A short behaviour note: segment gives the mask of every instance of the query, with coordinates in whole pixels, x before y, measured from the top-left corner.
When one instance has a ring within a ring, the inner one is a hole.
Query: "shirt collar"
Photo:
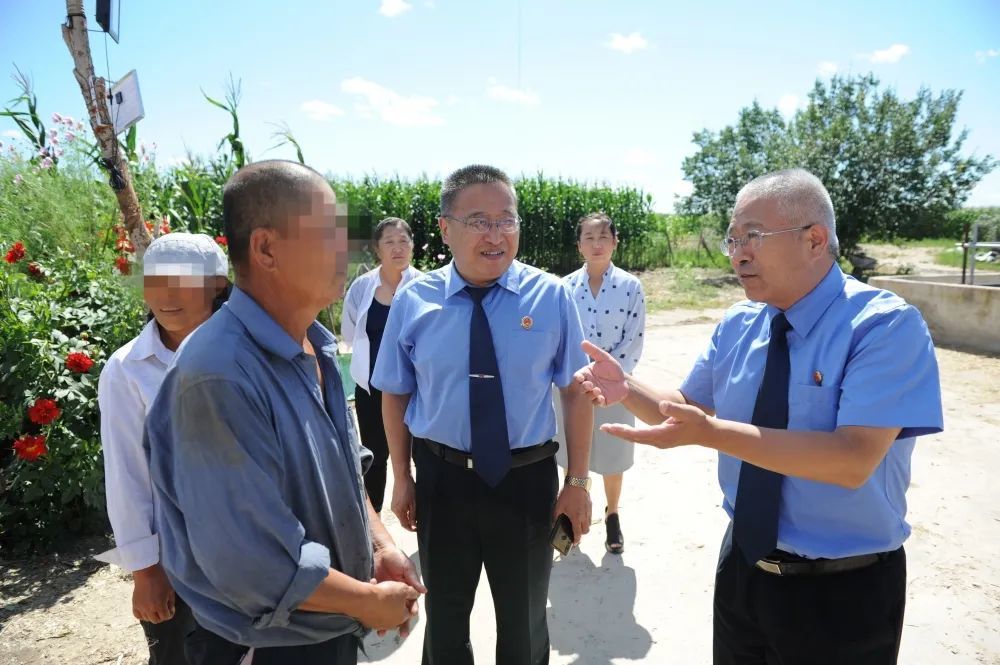
[[[446,298],[449,298],[465,288],[468,284],[460,275],[454,265],[454,260],[444,267],[445,293]],[[522,266],[518,261],[513,261],[508,270],[495,282],[505,289],[515,294],[519,294],[520,270]]]
[[[304,353],[301,343],[296,341],[250,296],[235,285],[225,306],[243,323],[251,337],[264,349],[289,361]],[[314,348],[321,349],[325,352],[330,345],[336,345],[336,338],[330,332],[314,321],[307,330],[307,335]]]
[[[786,317],[796,333],[803,337],[808,335],[819,319],[832,303],[837,296],[842,293],[846,278],[836,261],[825,276],[811,291],[796,302],[785,312]],[[769,304],[767,308],[771,319],[781,310]]]
[[[577,280],[579,286],[589,285],[589,273],[585,262],[579,271],[579,275]],[[606,282],[615,269],[615,267],[612,261],[602,275],[602,282]]]
[[[169,365],[173,358],[174,352],[166,348],[162,341],[157,323],[154,317],[144,326],[126,357],[129,360],[144,360],[150,357],[155,357],[165,365]]]
[[[400,288],[409,281],[415,277],[421,274],[419,270],[414,267],[415,266],[410,265],[402,272],[401,280],[397,286],[397,289]],[[376,286],[380,286],[384,285],[381,272],[381,266],[377,267],[372,271],[376,273]]]

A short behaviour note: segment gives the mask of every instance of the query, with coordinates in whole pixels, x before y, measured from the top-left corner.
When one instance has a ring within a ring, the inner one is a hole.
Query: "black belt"
[[[834,559],[808,559],[780,551],[774,553],[756,562],[755,567],[772,575],[793,576],[822,575],[858,570],[872,565],[886,559],[893,552],[874,553]]]
[[[516,468],[532,464],[554,456],[559,448],[558,442],[551,440],[542,444],[511,450],[511,468]],[[460,451],[446,445],[427,439],[416,438],[417,441],[421,441],[432,454],[450,463],[468,470],[474,469],[474,463],[471,454]]]

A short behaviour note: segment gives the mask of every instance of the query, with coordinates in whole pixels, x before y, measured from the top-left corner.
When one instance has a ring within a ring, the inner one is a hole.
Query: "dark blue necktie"
[[[778,524],[783,475],[743,461],[741,465],[733,521],[733,537],[748,563],[752,564],[771,553],[777,546]],[[764,376],[755,403],[751,424],[766,428],[786,429],[788,424],[788,399],[790,368],[789,351],[786,335],[791,326],[782,312],[772,319]]]
[[[471,450],[475,472],[491,487],[496,487],[506,475],[511,465],[511,457],[502,384],[492,336],[489,324],[482,302],[493,287],[481,288],[466,286],[465,290],[470,294],[473,304],[470,328],[469,374],[469,399],[471,430]]]

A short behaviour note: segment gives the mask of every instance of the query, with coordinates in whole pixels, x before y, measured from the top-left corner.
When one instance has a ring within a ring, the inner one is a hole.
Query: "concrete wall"
[[[919,309],[928,325],[936,344],[958,347],[981,352],[1000,354],[1000,287],[984,284],[1000,284],[1000,273],[976,273],[976,285],[960,285],[960,276],[908,276],[874,277],[869,280],[870,285],[894,292]]]

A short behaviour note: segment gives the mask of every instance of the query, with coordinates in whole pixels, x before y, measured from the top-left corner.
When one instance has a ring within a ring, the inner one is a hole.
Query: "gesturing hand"
[[[603,406],[609,406],[620,402],[627,397],[629,391],[625,373],[620,365],[610,354],[588,341],[584,341],[581,346],[593,362],[577,372],[574,377],[578,384],[594,405]]]
[[[621,424],[603,424],[601,430],[614,436],[630,441],[654,446],[662,449],[701,442],[710,424],[709,418],[700,408],[691,405],[662,401],[659,405],[660,413],[666,418],[660,425],[636,427]]]

